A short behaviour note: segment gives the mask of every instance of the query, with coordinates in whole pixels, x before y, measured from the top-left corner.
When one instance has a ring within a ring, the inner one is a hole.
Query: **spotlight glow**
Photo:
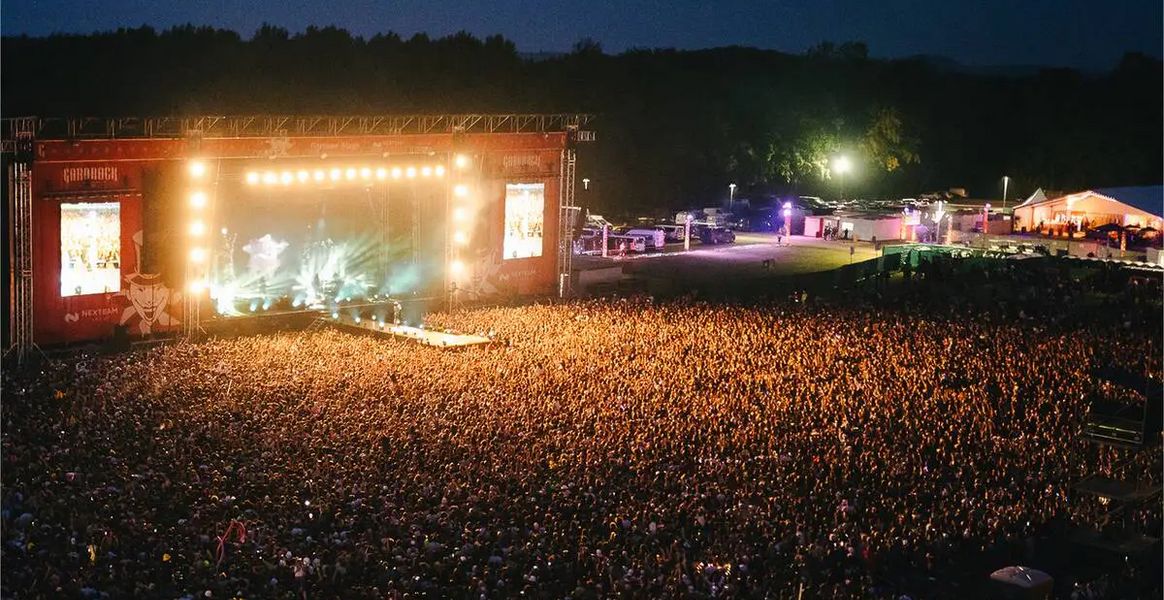
[[[196,279],[189,282],[188,287],[189,292],[195,294],[199,294],[203,292],[206,288],[205,280],[200,279]]]
[[[199,264],[205,261],[206,257],[206,252],[204,248],[196,247],[191,250],[189,255],[190,261],[194,263]]]
[[[417,173],[417,171],[415,167],[410,166],[406,169],[405,173],[408,178],[415,178]]]
[[[468,217],[466,209],[459,207],[453,209],[452,218],[457,221],[463,221]]]
[[[464,263],[460,260],[453,260],[449,265],[450,270],[454,275],[458,275],[463,274],[465,267]]]
[[[198,160],[190,161],[189,168],[189,173],[194,178],[201,178],[206,172],[206,166],[204,162]]]
[[[387,170],[381,167],[376,169],[375,175],[378,180],[385,180],[387,177]]]
[[[204,235],[205,231],[205,224],[200,220],[196,220],[190,223],[189,230],[190,235],[198,237]]]
[[[297,173],[297,178],[299,182],[304,183],[308,181],[310,177],[310,173],[306,170],[299,170]]]
[[[469,160],[467,156],[462,154],[459,154],[454,157],[454,164],[457,168],[462,169],[466,168],[469,164]]]
[[[354,168],[348,168],[345,172],[345,178],[349,180],[354,180],[357,175],[357,170]]]
[[[438,177],[443,177],[446,171],[444,165],[437,165],[434,169],[434,174]]]
[[[197,208],[202,208],[206,206],[207,202],[207,198],[205,193],[200,191],[196,191],[191,194],[190,199],[190,203],[192,207]]]
[[[399,179],[402,175],[402,169],[399,167],[395,167],[391,169],[391,174],[394,179]]]
[[[456,184],[453,189],[454,195],[458,197],[464,197],[468,196],[469,192],[469,187],[465,184]]]
[[[313,177],[316,182],[320,182],[324,181],[326,177],[326,173],[322,170],[314,170]]]
[[[280,182],[284,185],[290,185],[294,180],[294,175],[289,171],[282,171],[280,178]]]
[[[430,177],[432,174],[432,168],[429,166],[424,166],[421,170],[421,175],[424,177]]]
[[[341,179],[342,173],[340,169],[336,168],[330,171],[330,179],[333,181],[337,181]]]
[[[248,172],[246,175],[246,183],[250,185],[254,185],[259,183],[261,179],[260,175],[256,172]]]
[[[274,184],[278,182],[278,176],[275,172],[271,171],[266,171],[263,176],[263,183],[269,185]]]
[[[459,245],[465,245],[469,242],[468,237],[464,232],[460,231],[456,231],[453,236],[453,241]]]
[[[360,169],[359,173],[361,179],[367,180],[371,178],[372,174],[372,169],[365,167]]]

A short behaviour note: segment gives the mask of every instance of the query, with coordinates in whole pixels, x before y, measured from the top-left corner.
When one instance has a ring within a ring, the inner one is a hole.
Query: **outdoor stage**
[[[427,298],[423,310],[438,309],[450,303],[511,296],[565,294],[570,285],[576,143],[594,140],[589,114],[507,115],[274,116],[71,119],[16,118],[0,120],[8,188],[8,264],[12,293],[4,298],[10,321],[8,346],[20,356],[36,346],[162,335],[196,336],[216,327],[217,321],[320,309],[329,314],[351,304],[393,298]],[[467,340],[425,336],[421,340],[461,348]]]

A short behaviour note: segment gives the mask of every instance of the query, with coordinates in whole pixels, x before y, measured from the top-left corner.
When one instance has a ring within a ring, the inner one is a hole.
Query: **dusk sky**
[[[719,2],[676,0],[669,2],[597,0],[506,0],[494,2],[455,0],[335,0],[331,1],[221,0],[19,0],[4,3],[0,21],[4,34],[44,35],[56,32],[82,33],[146,24],[162,29],[177,24],[191,23],[233,29],[248,37],[265,21],[297,32],[310,25],[337,25],[365,37],[390,30],[407,37],[419,31],[438,36],[465,30],[480,36],[499,33],[514,41],[521,52],[567,51],[576,40],[588,36],[600,41],[607,52],[619,52],[631,47],[673,47],[689,49],[739,44],[797,53],[820,41],[864,40],[875,57],[896,57],[925,54],[946,56],[970,65],[1037,65],[1070,66],[1093,70],[1110,68],[1129,49],[1160,57],[1162,12],[1160,0],[1085,1],[1081,0],[980,0],[972,2],[938,2],[927,0],[826,0],[804,1],[744,0]]]

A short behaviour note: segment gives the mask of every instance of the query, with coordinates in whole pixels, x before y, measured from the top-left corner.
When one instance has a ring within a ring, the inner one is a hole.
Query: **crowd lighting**
[[[190,254],[190,261],[196,263],[201,263],[205,261],[206,257],[206,253],[205,249],[198,247],[191,249]]]
[[[189,163],[189,171],[191,176],[195,178],[199,178],[204,175],[206,171],[206,167],[205,163],[201,161],[196,160]]]
[[[189,227],[189,233],[193,236],[202,236],[205,232],[205,225],[201,220],[192,221]]]
[[[454,164],[457,168],[462,169],[466,168],[469,163],[468,157],[462,154],[457,154],[454,159]]]
[[[454,195],[458,197],[464,197],[468,195],[469,191],[469,187],[464,184],[457,184],[453,189]]]
[[[197,208],[201,208],[205,206],[207,202],[207,199],[205,193],[200,191],[196,191],[191,194],[190,199],[190,203],[192,207]]]

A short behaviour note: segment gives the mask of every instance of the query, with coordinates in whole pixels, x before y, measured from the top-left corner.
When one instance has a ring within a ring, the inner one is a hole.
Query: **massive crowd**
[[[1031,543],[1053,521],[1094,518],[1073,508],[1069,485],[1087,473],[1117,468],[1127,454],[1077,442],[1098,364],[1115,364],[1159,379],[1161,340],[1150,332],[1123,331],[1113,344],[1109,330],[1005,320],[972,310],[933,315],[884,309],[788,303],[747,306],[636,299],[488,309],[430,316],[429,326],[491,335],[494,346],[451,351],[321,330],[166,346],[126,356],[90,356],[55,362],[32,374],[5,373],[3,460],[3,597],[8,598],[85,598],[684,597],[827,598],[970,597],[967,580],[984,581],[988,573],[969,568],[975,557],[1001,552],[1020,564]],[[1147,531],[1160,528],[1158,511],[1141,522]],[[1160,473],[1158,452],[1144,469]]]

